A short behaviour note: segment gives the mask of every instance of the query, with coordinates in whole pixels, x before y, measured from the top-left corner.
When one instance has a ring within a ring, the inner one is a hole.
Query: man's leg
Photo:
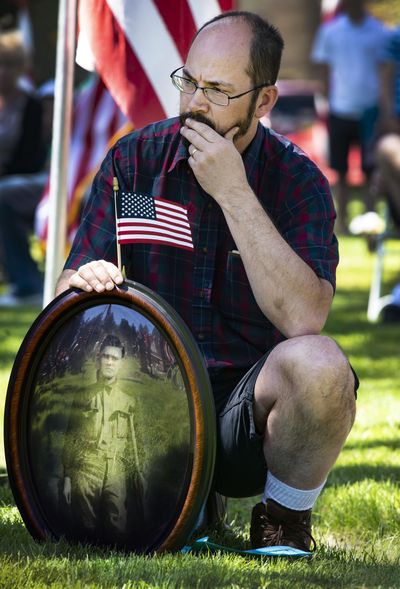
[[[336,222],[335,229],[337,233],[343,235],[347,234],[348,230],[348,214],[349,192],[349,188],[347,180],[347,172],[338,172],[338,176],[337,181],[335,185],[335,193],[337,208],[337,218]]]
[[[276,542],[306,549],[310,547],[311,533],[311,510],[340,452],[353,424],[355,413],[355,378],[346,357],[332,340],[323,336],[304,336],[288,340],[280,344],[272,351],[260,372],[256,382],[254,394],[254,415],[255,425],[259,433],[264,433],[263,449],[268,470],[264,496],[264,505],[260,504],[253,509],[252,534],[252,544],[267,544]],[[280,537],[275,536],[280,529]]]
[[[263,493],[267,505],[261,503],[254,508],[251,536],[253,546],[288,543],[294,546],[307,548],[310,544],[310,511],[340,451],[353,423],[355,410],[355,378],[347,359],[333,340],[323,336],[305,336],[290,339],[278,345],[249,371],[234,388],[226,404],[219,410],[217,422],[217,457],[215,473],[215,489],[228,497],[246,497]],[[300,530],[306,531],[299,540],[292,538],[291,532]],[[274,517],[269,519],[265,511],[274,508]],[[281,536],[288,528],[284,525],[287,519],[291,521],[288,534]]]
[[[354,120],[344,118],[331,114],[329,118],[328,126],[329,134],[329,164],[332,169],[336,171],[338,175],[334,190],[335,201],[337,210],[337,218],[335,226],[336,233],[346,234],[348,230],[348,216],[349,188],[347,178],[349,152],[351,144],[358,141],[358,122]]]
[[[98,539],[98,532],[101,528],[102,520],[100,513],[100,507],[101,495],[105,479],[107,466],[106,459],[100,454],[88,452],[85,459],[71,476],[72,487],[71,496],[71,505],[73,518],[76,523],[77,533],[81,535],[80,540],[87,538],[87,539],[94,540]]]
[[[375,150],[377,138],[377,126],[379,114],[378,106],[374,106],[367,109],[362,116],[360,123],[360,138],[359,140],[361,148],[362,169],[365,177],[365,184],[363,192],[363,199],[366,212],[375,211],[377,196],[373,178],[373,174],[376,164],[376,150]]]
[[[102,499],[102,519],[103,529],[106,537],[116,542],[123,541],[128,533],[127,502],[127,474],[126,467],[121,463],[121,459],[117,457],[114,459],[108,459],[107,463],[107,472],[103,486]]]
[[[264,452],[268,468],[274,475],[288,485],[301,489],[312,489],[324,483],[330,470],[335,462],[353,424],[355,413],[354,378],[347,359],[334,341],[324,336],[304,336],[288,340],[278,345],[269,356],[257,379],[254,393],[255,421],[257,430],[264,433]]]

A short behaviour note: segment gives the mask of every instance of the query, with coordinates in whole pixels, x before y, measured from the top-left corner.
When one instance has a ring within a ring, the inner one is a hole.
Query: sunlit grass
[[[383,588],[400,587],[400,325],[369,324],[366,319],[367,302],[373,259],[362,239],[344,238],[341,242],[341,258],[336,298],[325,332],[336,339],[348,355],[361,380],[356,423],[315,507],[314,532],[320,549],[312,562],[263,561],[230,555],[198,556],[176,554],[152,557],[126,556],[111,551],[82,546],[71,546],[63,542],[38,544],[32,540],[24,526],[7,487],[0,487],[0,587],[10,588],[31,587],[63,587],[186,588],[295,588],[366,587]],[[22,337],[35,314],[33,310],[22,313],[10,312],[0,315],[0,336],[3,343],[0,354],[0,395],[3,400],[12,361]],[[250,511],[257,498],[229,501],[229,519],[233,525],[232,532],[223,537],[213,536],[215,540],[230,543],[242,548],[247,546]],[[385,288],[388,292],[400,275],[400,256],[389,256],[386,267]]]

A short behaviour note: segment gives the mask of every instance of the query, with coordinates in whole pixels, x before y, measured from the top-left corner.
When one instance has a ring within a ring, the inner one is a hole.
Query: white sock
[[[315,489],[309,490],[303,490],[294,488],[278,480],[272,473],[268,471],[263,498],[263,502],[266,503],[267,499],[271,499],[283,506],[296,511],[304,511],[312,508],[324,486],[326,481],[322,485]]]

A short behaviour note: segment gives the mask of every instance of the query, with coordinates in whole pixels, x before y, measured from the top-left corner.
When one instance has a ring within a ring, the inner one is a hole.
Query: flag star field
[[[119,244],[140,243],[151,243],[176,247],[188,250],[194,250],[190,225],[186,207],[159,197],[133,192],[122,192],[117,195],[117,238]]]

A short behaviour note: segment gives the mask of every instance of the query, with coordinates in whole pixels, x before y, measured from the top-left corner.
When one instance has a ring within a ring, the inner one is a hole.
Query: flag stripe
[[[80,15],[87,27],[89,42],[95,57],[96,68],[120,108],[130,119],[136,127],[142,127],[150,122],[162,119],[166,115],[158,95],[158,88],[154,87],[142,65],[128,41],[122,28],[110,8],[105,2],[90,0],[85,0],[81,5]],[[153,34],[148,34],[148,41],[153,40],[153,45],[148,49],[154,53],[155,49]],[[178,108],[179,97],[176,97],[176,112]],[[98,35],[98,30],[102,30],[102,35]],[[149,31],[149,26],[147,22],[147,31]]]
[[[156,235],[171,236],[172,238],[181,240],[183,242],[192,243],[190,232],[189,231],[189,236],[177,233],[178,232],[167,229],[160,227],[161,224],[157,223],[154,226],[139,224],[136,226],[131,226],[131,228],[125,231],[118,231],[119,237],[125,237],[131,235],[139,236],[143,231],[150,235]]]
[[[168,216],[173,217],[180,219],[187,219],[187,215],[183,214],[179,212],[176,212],[165,207],[161,207],[157,205],[156,206],[156,210],[158,213],[163,214],[163,213]]]
[[[68,191],[72,191],[78,179],[84,175],[87,163],[83,155],[91,152],[93,141],[92,131],[90,127],[92,123],[91,118],[91,114],[96,111],[104,87],[102,83],[96,83],[91,90],[90,87],[83,89],[81,98],[78,102],[77,113],[74,113],[74,126],[75,132],[72,137],[70,153],[70,160],[71,170],[68,181]],[[75,127],[75,121],[79,116],[80,125]]]
[[[331,20],[340,12],[341,4],[340,0],[321,0],[321,20],[324,22]]]
[[[80,221],[81,202],[88,188],[96,170],[110,145],[109,144],[110,139],[116,140],[119,132],[125,133],[131,130],[131,126],[112,98],[102,81],[94,76],[87,85],[78,91],[75,99],[70,154],[70,172],[68,176],[67,204],[68,208],[68,224],[67,229],[68,243],[72,242]],[[35,231],[43,245],[47,238],[47,231],[49,200],[49,186],[47,186],[36,210],[35,221]]]
[[[137,127],[142,127],[153,121],[177,115],[179,106],[179,95],[172,85],[169,76],[171,71],[184,63],[190,45],[192,34],[208,19],[220,13],[221,9],[217,0],[150,0],[80,0],[80,27],[87,35],[90,47],[95,58],[96,68],[121,109]],[[232,0],[224,0],[225,8],[232,8]]]
[[[143,227],[143,219],[131,219],[129,223],[123,222],[118,222],[119,234],[121,235],[131,230],[125,230],[124,227],[132,228],[130,227],[135,226],[135,230],[141,230]],[[148,223],[150,231],[152,224],[156,227],[167,228],[171,228],[171,223],[164,222],[157,220],[150,220],[146,220],[146,226]],[[191,236],[191,232],[190,227],[186,228],[176,225],[174,226],[176,233],[185,234]],[[168,233],[167,229],[165,233]]]
[[[193,250],[194,248],[192,243],[181,241],[170,237],[169,236],[167,240],[165,236],[160,236],[150,235],[146,233],[144,234],[133,234],[132,236],[126,237],[119,239],[119,244],[140,243],[151,243],[169,245],[175,245],[189,250]]]
[[[186,221],[178,219],[174,219],[174,222],[178,225],[187,226],[185,227],[190,227],[189,223],[186,222]],[[164,215],[161,213],[159,213],[158,216],[159,219],[164,219],[166,220],[170,218],[168,215]]]
[[[200,2],[197,0],[187,0],[195,22],[198,29],[206,22],[221,12],[221,9],[218,0],[209,0]]]
[[[188,49],[195,33],[196,33],[197,27],[190,9],[187,2],[179,0],[179,10],[174,10],[172,6],[173,1],[166,2],[165,0],[153,0],[175,43],[181,59],[181,64],[183,64],[186,59]]]
[[[177,219],[173,219],[174,224],[178,227],[178,226],[183,230],[185,229],[190,231],[190,226],[188,222],[186,221],[181,220]],[[131,225],[129,224],[134,223],[138,220],[135,218],[124,218],[124,221],[119,221],[119,226],[121,227]],[[170,216],[158,214],[157,218],[163,221],[167,221],[168,222],[170,220]]]
[[[179,204],[145,194],[126,192],[118,192],[117,197],[117,238],[119,244],[132,243],[158,243],[173,246],[193,249],[192,236],[186,208]]]
[[[157,89],[157,93],[163,109],[167,116],[174,116],[177,112],[177,93],[170,80],[169,73],[181,64],[181,57],[169,32],[157,9],[152,1],[123,3],[119,0],[106,0],[134,52],[152,86]],[[162,59],[159,51],[157,51],[157,47],[161,48],[162,54]],[[151,23],[151,32],[149,32],[149,23]]]
[[[168,200],[161,197],[157,197],[155,200],[156,205],[168,207],[168,208],[178,210],[182,212],[186,215],[187,213],[187,209],[183,206],[179,204],[168,201]]]

